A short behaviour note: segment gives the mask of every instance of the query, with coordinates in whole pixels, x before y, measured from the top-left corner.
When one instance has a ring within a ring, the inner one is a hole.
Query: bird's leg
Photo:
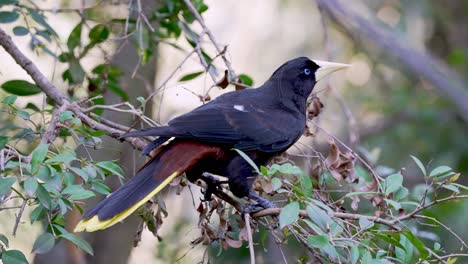
[[[253,204],[250,204],[246,205],[242,211],[242,215],[247,213],[248,214],[253,213],[269,208],[275,208],[276,206],[270,201],[258,195],[254,192],[250,190],[248,197],[258,203]]]
[[[204,172],[200,178],[207,184],[207,187],[205,191],[203,192],[202,190],[202,192],[204,195],[204,197],[202,201],[210,201],[214,192],[215,189],[220,187],[222,183],[223,184],[227,184],[229,182],[227,181],[223,181],[216,178],[213,174],[206,172]]]

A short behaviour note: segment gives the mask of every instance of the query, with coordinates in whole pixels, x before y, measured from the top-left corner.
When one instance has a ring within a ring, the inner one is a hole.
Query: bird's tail
[[[89,211],[84,214],[82,219],[75,228],[75,232],[87,231],[92,232],[98,230],[107,228],[123,220],[163,189],[167,185],[176,177],[193,166],[202,158],[212,155],[218,155],[219,147],[209,146],[193,142],[178,142],[169,145],[145,164],[138,172],[135,176]]]

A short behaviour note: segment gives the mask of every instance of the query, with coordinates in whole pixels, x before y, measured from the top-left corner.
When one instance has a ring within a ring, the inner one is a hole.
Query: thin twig
[[[216,50],[220,55],[226,66],[228,70],[228,77],[229,77],[228,81],[234,81],[234,76],[237,76],[236,75],[229,60],[226,58],[225,53],[222,48],[218,45],[216,40],[214,36],[210,30],[209,30],[200,14],[199,13],[193,5],[190,0],[183,0],[190,11],[195,17],[196,19],[203,29],[203,31],[207,34],[209,38]]]
[[[251,264],[255,264],[255,254],[253,242],[252,232],[250,224],[250,214],[244,214],[244,218],[247,230],[248,238],[248,244],[250,255],[250,262]]]
[[[27,203],[27,199],[24,199],[19,212],[16,218],[15,223],[12,234],[14,236],[16,236],[17,229],[19,225],[20,221]]]

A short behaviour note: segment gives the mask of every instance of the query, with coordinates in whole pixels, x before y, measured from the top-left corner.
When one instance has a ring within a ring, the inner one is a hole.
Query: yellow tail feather
[[[103,221],[99,220],[98,214],[86,219],[82,219],[77,225],[74,230],[74,232],[80,232],[84,231],[91,232],[98,230],[105,229],[121,221],[127,217],[145,203],[158,193],[176,177],[181,173],[176,171],[167,178],[150,193],[142,199],[137,203],[125,210],[111,218]]]

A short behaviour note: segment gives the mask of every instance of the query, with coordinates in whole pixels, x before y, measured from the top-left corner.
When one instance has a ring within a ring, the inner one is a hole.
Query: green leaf
[[[373,227],[374,226],[374,222],[369,220],[367,217],[360,217],[359,220],[359,225],[361,229],[361,230],[365,230]]]
[[[0,135],[0,150],[3,149],[8,142],[10,137],[8,136]]]
[[[17,99],[18,97],[15,95],[11,95],[9,96],[8,96],[3,99],[3,103],[9,105],[13,105]]]
[[[241,83],[246,85],[248,86],[252,86],[253,84],[253,79],[249,76],[245,74],[240,74],[238,77]]]
[[[36,85],[24,80],[11,80],[2,84],[1,88],[7,92],[13,94],[21,96],[25,96],[34,95],[39,93],[43,91]]]
[[[110,33],[108,28],[104,25],[100,24],[92,28],[90,32],[89,33],[89,37],[91,41],[92,42],[96,44],[104,41],[108,38],[109,34]]]
[[[12,186],[16,181],[16,177],[6,177],[4,178],[0,177],[0,197],[6,195],[10,190],[10,189]]]
[[[81,21],[80,21],[71,32],[68,38],[67,42],[67,46],[70,52],[72,53],[74,48],[76,48],[81,42],[82,23]]]
[[[272,178],[271,182],[272,186],[272,190],[275,191],[276,191],[281,188],[282,184],[281,180],[275,177],[276,178]]]
[[[298,219],[299,215],[300,208],[298,202],[292,202],[284,206],[284,207],[281,211],[279,217],[280,229],[283,229],[284,227],[293,223]]]
[[[84,189],[80,192],[71,194],[68,198],[70,201],[86,199],[91,197],[95,196],[94,192],[88,190],[84,190]]]
[[[406,252],[406,249],[399,241],[392,237],[388,235],[379,233],[374,233],[374,236],[390,244],[400,248],[401,249]]]
[[[440,166],[438,167],[437,167],[431,171],[429,177],[440,177],[447,176],[453,174],[452,170],[453,169],[447,166]]]
[[[112,189],[103,183],[98,181],[93,181],[91,185],[92,185],[92,189],[93,189],[98,192],[102,194],[107,195],[111,193]]]
[[[426,170],[423,164],[417,157],[410,155],[410,156],[419,168],[425,177],[427,175]]]
[[[185,75],[180,78],[179,81],[180,82],[188,81],[193,79],[199,76],[205,72],[203,71],[198,71],[200,72],[196,72]]]
[[[37,189],[38,185],[38,184],[37,180],[33,177],[28,177],[24,182],[24,189],[27,194],[29,197],[33,197]]]
[[[43,26],[45,28],[52,34],[56,36],[57,36],[57,34],[53,28],[47,23],[45,16],[32,9],[28,9],[29,13],[31,17],[35,21],[39,24]]]
[[[1,241],[4,245],[4,246],[8,248],[9,247],[9,243],[8,239],[5,235],[1,234],[0,235],[0,243]]]
[[[26,258],[22,252],[18,250],[7,250],[2,252],[2,258],[3,264],[27,264],[28,262]]]
[[[386,178],[384,183],[385,189],[385,193],[387,196],[392,193],[396,191],[402,187],[403,180],[403,176],[399,173],[398,173],[390,175]]]
[[[401,244],[403,248],[397,247],[395,249],[396,258],[401,262],[399,263],[411,263],[412,258],[413,256],[414,248],[413,246],[408,239],[404,236],[400,236],[400,244]]]
[[[319,249],[326,253],[331,259],[337,259],[339,256],[335,248],[336,247],[333,247],[329,241],[328,237],[325,233],[324,235],[314,236],[308,236],[307,238],[308,244],[312,245],[311,246]]]
[[[38,170],[39,166],[44,160],[46,157],[48,150],[48,144],[39,144],[36,148],[32,153],[31,164],[31,171],[33,174]]]
[[[30,119],[30,115],[29,112],[23,110],[17,109],[15,110],[17,111],[15,111],[18,116],[25,120],[29,120]]]
[[[397,210],[401,209],[401,204],[399,202],[389,199],[384,198],[384,200],[388,203],[386,204],[390,204],[395,210]]]
[[[36,195],[42,205],[47,209],[51,209],[51,207],[52,203],[51,198],[47,190],[40,184],[37,187]]]
[[[13,28],[13,33],[17,36],[23,36],[28,34],[29,32],[30,31],[26,28],[22,26],[17,26]]]
[[[48,252],[53,248],[55,244],[55,240],[54,236],[49,233],[44,233],[38,237],[34,243],[32,251],[33,254],[43,254]]]
[[[365,264],[369,263],[373,263],[373,259],[371,254],[367,249],[362,257],[361,262],[361,263]]]
[[[269,175],[273,175],[278,172],[282,174],[293,175],[303,174],[302,170],[297,166],[293,165],[290,163],[285,163],[285,164],[278,165],[280,164],[274,164],[270,167],[269,174]]]
[[[93,255],[93,250],[92,248],[86,241],[75,235],[70,233],[62,227],[57,225],[54,225],[54,227],[58,229],[61,233],[59,236],[68,240],[86,252],[91,255]]]
[[[79,168],[73,167],[68,168],[71,170],[76,174],[82,178],[84,182],[87,182],[89,177],[89,175],[83,170]]]
[[[238,149],[233,148],[232,150],[234,150],[245,160],[249,163],[258,175],[262,174],[261,173],[258,167],[255,163],[247,154],[242,151]]]
[[[123,171],[118,165],[111,161],[100,161],[102,162],[97,162],[96,165],[97,166],[103,169],[121,177],[125,176]]]
[[[328,245],[329,245],[329,240],[327,235],[321,235],[317,236],[308,236],[307,240],[310,245],[317,248],[322,248]]]
[[[312,221],[314,222],[324,230],[327,230],[327,226],[332,226],[330,225],[334,222],[332,218],[322,209],[315,205],[311,204],[309,204],[306,209],[307,212]]]
[[[77,160],[77,159],[73,154],[66,152],[68,153],[62,153],[55,156],[51,158],[46,160],[45,163],[49,164],[52,163],[59,163],[67,164],[72,161]]]
[[[70,111],[65,111],[61,113],[59,117],[60,122],[64,122],[73,118],[73,113]]]
[[[300,182],[303,195],[307,198],[307,197],[311,197],[313,191],[311,178],[307,175],[306,174],[302,174],[300,177]]]
[[[429,253],[426,248],[424,243],[418,238],[410,231],[408,230],[404,230],[402,233],[420,253],[422,259],[426,259],[429,255]]]
[[[43,217],[45,212],[44,207],[42,205],[38,205],[31,213],[31,224]]]
[[[19,16],[18,12],[14,11],[1,11],[0,14],[0,23],[11,23],[17,20]]]
[[[460,194],[460,191],[458,187],[452,184],[442,184],[444,185],[440,185],[444,188],[454,192],[458,194],[459,192]]]
[[[351,263],[354,264],[356,264],[359,259],[360,255],[359,248],[358,246],[352,246],[350,252],[351,250],[350,255]]]
[[[18,2],[18,0],[0,0],[0,7],[7,5],[16,5]]]
[[[83,82],[84,80],[85,72],[80,63],[76,58],[72,58],[69,62],[69,68],[68,70],[64,72],[64,80],[68,80],[71,83],[78,84]]]

